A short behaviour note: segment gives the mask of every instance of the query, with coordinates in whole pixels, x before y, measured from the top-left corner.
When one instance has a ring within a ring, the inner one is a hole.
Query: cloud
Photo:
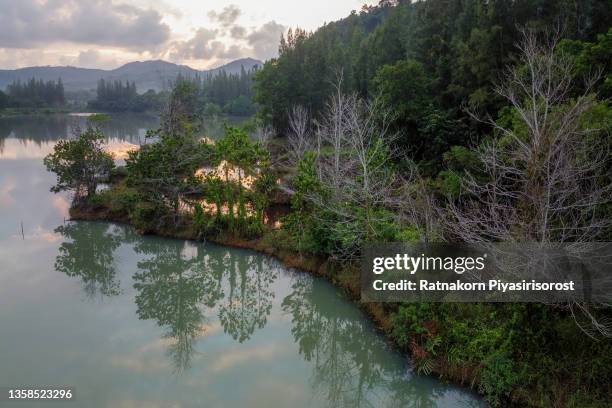
[[[235,23],[238,18],[243,12],[235,5],[228,5],[220,12],[212,11],[208,12],[208,17],[212,20],[221,24],[223,27],[227,27]]]
[[[200,28],[196,30],[192,38],[184,41],[176,41],[171,44],[166,54],[172,61],[197,60],[213,61],[217,62],[249,57],[265,60],[276,56],[281,35],[286,31],[287,27],[274,21],[270,21],[259,27],[249,28],[237,25],[221,28]]]
[[[265,60],[276,56],[278,52],[278,47],[281,35],[288,29],[285,26],[274,21],[270,21],[252,32],[247,36],[248,44],[252,47],[254,55],[261,60]]]
[[[78,55],[75,60],[68,64],[73,65],[80,67],[91,68],[114,68],[119,64],[116,59],[111,56],[106,55],[97,50],[93,49],[89,49],[84,51],[80,51]]]
[[[215,57],[219,49],[222,44],[215,40],[218,34],[218,30],[214,29],[198,28],[192,38],[186,41],[176,41],[172,43],[169,56],[172,60],[195,59],[209,59]]]
[[[74,43],[110,46],[133,50],[156,50],[170,39],[170,28],[161,21],[162,17],[158,11],[125,4],[116,3],[109,0],[49,0],[45,1],[31,0],[0,0],[0,47],[13,48],[33,48],[54,43]]]
[[[230,36],[235,39],[241,39],[245,38],[247,34],[247,30],[245,27],[236,25],[237,26],[232,26],[230,29]]]

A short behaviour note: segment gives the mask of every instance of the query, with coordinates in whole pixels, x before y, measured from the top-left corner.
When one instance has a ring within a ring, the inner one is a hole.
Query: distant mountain
[[[250,58],[240,59],[210,70],[200,71],[184,65],[180,65],[160,60],[131,62],[113,70],[90,69],[67,66],[51,67],[30,67],[13,70],[0,70],[0,89],[4,89],[15,80],[25,81],[33,77],[44,81],[62,79],[66,90],[72,90],[95,89],[99,79],[111,80],[134,81],[139,92],[144,92],[149,89],[160,90],[170,81],[174,81],[179,73],[187,77],[191,77],[224,71],[228,73],[239,73],[243,66],[246,71],[254,66],[261,66],[263,62]]]

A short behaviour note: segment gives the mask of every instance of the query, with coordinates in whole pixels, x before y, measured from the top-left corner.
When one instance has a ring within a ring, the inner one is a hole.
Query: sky
[[[212,68],[239,58],[249,57],[265,60],[276,56],[281,34],[292,28],[299,27],[311,31],[327,22],[338,20],[361,8],[363,4],[374,4],[378,1],[356,0],[232,0],[228,1],[184,0],[0,0],[0,69],[12,69],[29,66],[56,65],[68,65],[89,68],[112,69],[128,62],[160,59],[201,69]]]

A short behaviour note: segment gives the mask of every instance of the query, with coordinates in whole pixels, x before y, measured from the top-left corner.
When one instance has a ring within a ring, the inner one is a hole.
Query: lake
[[[41,159],[51,151],[56,140],[71,136],[71,127],[84,125],[85,118],[66,115],[0,118],[0,387],[32,387],[71,386],[75,391],[76,400],[61,406],[73,407],[479,407],[485,404],[471,392],[412,372],[408,361],[390,347],[362,312],[340,292],[325,281],[285,267],[275,260],[251,251],[232,249],[204,243],[137,235],[130,227],[106,223],[68,222],[69,196],[48,192],[55,178],[45,170]],[[156,118],[134,115],[113,117],[105,129],[112,143],[142,144],[146,129],[156,126]],[[29,402],[0,403],[4,406],[40,406]]]

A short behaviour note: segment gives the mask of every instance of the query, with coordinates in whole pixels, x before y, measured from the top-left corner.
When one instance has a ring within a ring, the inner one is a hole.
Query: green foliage
[[[181,80],[177,82],[172,92],[159,129],[149,132],[148,137],[157,139],[142,146],[138,151],[130,152],[126,162],[127,186],[137,192],[138,202],[129,217],[142,229],[150,230],[168,220],[163,217],[172,216],[176,227],[181,219],[192,222],[195,229],[202,236],[218,235],[223,229],[248,237],[260,236],[263,231],[264,212],[275,184],[275,179],[271,174],[269,153],[261,144],[251,141],[245,130],[226,126],[225,135],[213,145],[195,135],[201,125],[202,113],[199,108],[198,81]],[[191,219],[184,210],[184,206],[192,206],[194,213]],[[214,211],[205,210],[203,203],[212,204]]]
[[[420,112],[430,103],[431,99],[429,91],[429,80],[422,66],[419,62],[412,60],[402,60],[390,65],[384,65],[377,72],[373,79],[373,87],[380,93],[384,100],[388,105],[393,106],[399,116],[408,120],[416,121]]]
[[[7,94],[1,90],[0,91],[0,110],[7,108],[10,104],[10,102],[9,98]]]
[[[447,169],[439,172],[432,184],[432,188],[441,194],[452,199],[458,198],[462,193],[462,180],[467,171],[473,176],[479,177],[480,173],[480,168],[481,164],[474,151],[468,149],[462,146],[452,146],[448,151],[444,153],[443,158],[444,163]]]
[[[483,362],[483,368],[480,374],[480,378],[479,391],[487,396],[488,401],[494,406],[500,406],[504,398],[508,398],[511,392],[519,379],[519,375],[515,371],[514,362],[506,353],[497,351],[490,354]]]
[[[249,116],[255,113],[256,108],[252,99],[253,78],[257,70],[257,66],[248,69],[242,68],[240,73],[233,74],[222,71],[207,75],[203,77],[197,76],[194,78],[186,78],[181,75],[177,77],[174,86],[175,91],[181,87],[187,85],[192,88],[195,97],[194,104],[205,117],[213,117],[223,114],[237,116]]]
[[[134,207],[130,213],[130,219],[135,228],[144,233],[156,231],[167,213],[166,209],[157,205],[154,203],[146,201],[139,201]]]
[[[5,107],[26,108],[37,108],[65,106],[64,86],[60,78],[58,81],[49,81],[45,82],[41,79],[32,78],[24,82],[18,80],[8,85],[6,91],[4,101]],[[0,108],[2,108],[2,101],[0,100]],[[0,98],[3,99],[1,95]]]
[[[317,158],[314,152],[306,152],[303,158],[298,162],[295,175],[292,180],[295,192],[292,198],[292,213],[284,220],[284,228],[289,231],[298,250],[308,252],[318,252],[339,259],[346,259],[346,254],[358,254],[363,244],[371,242],[388,242],[396,240],[401,234],[402,227],[396,223],[392,212],[372,199],[372,192],[359,187],[350,192],[355,198],[347,199],[335,199],[333,191],[319,179]],[[368,164],[373,170],[367,174],[371,182],[386,182],[392,178],[394,168],[388,164],[386,158],[387,150],[379,139],[366,153]],[[362,175],[357,174],[352,181],[357,186],[363,185]],[[326,155],[325,150],[321,155]]]
[[[401,134],[398,144],[405,154],[422,164],[427,175],[435,176],[443,167],[442,154],[454,145],[468,146],[491,129],[474,122],[462,107],[469,106],[472,110],[495,115],[503,105],[503,100],[491,90],[520,50],[516,46],[521,37],[518,27],[551,28],[563,22],[565,38],[580,42],[574,48],[581,61],[578,69],[602,68],[605,76],[598,88],[605,98],[609,96],[610,8],[603,2],[592,0],[576,3],[569,0],[542,3],[534,0],[515,2],[500,1],[484,3],[479,0],[452,2],[441,0],[416,1],[382,2],[377,6],[368,7],[343,19],[326,25],[311,34],[301,30],[292,31],[281,42],[279,57],[268,61],[256,75],[254,99],[259,104],[259,116],[283,135],[288,128],[288,108],[297,105],[305,106],[316,120],[322,114],[340,72],[343,78],[342,89],[345,93],[356,92],[365,98],[380,95],[396,116],[392,128]]]
[[[287,216],[283,219],[283,229],[289,233],[294,248],[301,252],[315,253],[323,251],[328,237],[323,233],[324,227],[320,221],[323,214],[319,213],[317,218],[313,213],[314,208],[309,199],[310,196],[324,194],[316,172],[315,163],[316,158],[314,152],[307,152],[303,158],[298,162],[295,175],[293,178],[293,185],[295,192],[291,199],[291,203],[292,213]]]
[[[97,86],[97,95],[96,99],[88,102],[88,107],[91,109],[112,112],[118,112],[131,111],[135,112],[154,111],[159,111],[167,99],[167,94],[161,92],[157,94],[154,90],[149,90],[141,96],[137,92],[135,82],[126,81],[124,86],[123,81],[108,81],[100,79]]]
[[[223,221],[220,217],[215,217],[211,216],[204,211],[201,204],[197,203],[194,205],[193,224],[197,232],[202,236],[207,237],[211,237],[218,236],[226,226]]]
[[[246,69],[243,67],[240,73],[232,74],[224,71],[195,80],[199,91],[199,98],[202,103],[206,105],[212,104],[218,107],[223,107],[223,113],[231,115],[242,116],[248,116],[253,114],[255,110],[252,100],[253,77],[257,71],[256,67]]]
[[[143,200],[153,203],[158,207],[165,207],[168,213],[174,215],[174,223],[178,222],[181,201],[183,197],[198,193],[201,188],[195,174],[198,169],[214,164],[215,160],[214,148],[204,141],[197,138],[194,134],[200,120],[196,105],[196,91],[192,83],[186,82],[181,82],[173,89],[166,112],[163,116],[160,128],[150,133],[147,137],[157,137],[157,141],[143,145],[139,150],[130,152],[126,161],[127,181],[130,186],[137,189]]]
[[[451,372],[464,368],[477,374],[479,390],[493,406],[506,406],[514,393],[519,393],[534,406],[553,406],[552,398],[574,398],[578,395],[583,395],[582,404],[588,405],[587,401],[603,400],[606,388],[610,386],[611,366],[604,365],[611,360],[612,343],[609,339],[599,342],[583,335],[568,314],[545,305],[527,304],[454,304],[413,303],[401,305],[391,317],[391,335],[403,347],[410,348],[417,359],[427,360],[443,354],[448,365],[447,370]],[[563,390],[564,395],[552,395],[552,389]],[[588,390],[592,393],[587,398],[583,394]]]
[[[203,113],[205,117],[212,117],[221,115],[222,111],[221,107],[217,104],[212,102],[209,102],[204,105]]]
[[[218,201],[221,194],[228,207],[228,218],[230,230],[245,236],[251,237],[260,235],[263,231],[263,211],[267,207],[269,198],[276,183],[271,173],[269,152],[259,143],[251,141],[246,131],[238,128],[226,126],[225,135],[215,143],[216,156],[223,164],[221,174],[223,182],[222,188],[218,185],[210,185],[209,191],[213,193],[214,200]],[[253,181],[248,190],[244,184],[249,179]],[[254,209],[255,213],[250,215],[247,207]]]
[[[559,44],[559,52],[569,55],[575,59],[575,75],[581,77],[586,77],[598,71],[601,71],[601,77],[595,88],[602,98],[608,98],[612,97],[612,27],[605,33],[598,34],[595,42],[566,39],[562,40]]]
[[[141,199],[141,198],[137,190],[128,187],[123,184],[121,184],[103,192],[104,193],[108,192],[108,205],[111,211],[116,214],[125,215],[125,214],[129,215],[133,210]]]
[[[397,231],[394,238],[394,241],[401,242],[415,242],[421,240],[425,233],[415,226],[411,226],[398,231]]]
[[[250,98],[244,95],[241,95],[226,104],[223,109],[224,113],[229,115],[240,116],[249,116],[255,113],[255,107]]]
[[[73,191],[75,200],[91,197],[95,193],[99,180],[107,178],[114,166],[112,155],[104,150],[104,136],[98,128],[89,127],[78,135],[75,140],[60,140],[54,147],[54,152],[44,157],[44,163],[48,171],[54,172],[56,176],[56,184],[51,188],[51,192],[68,191]]]

